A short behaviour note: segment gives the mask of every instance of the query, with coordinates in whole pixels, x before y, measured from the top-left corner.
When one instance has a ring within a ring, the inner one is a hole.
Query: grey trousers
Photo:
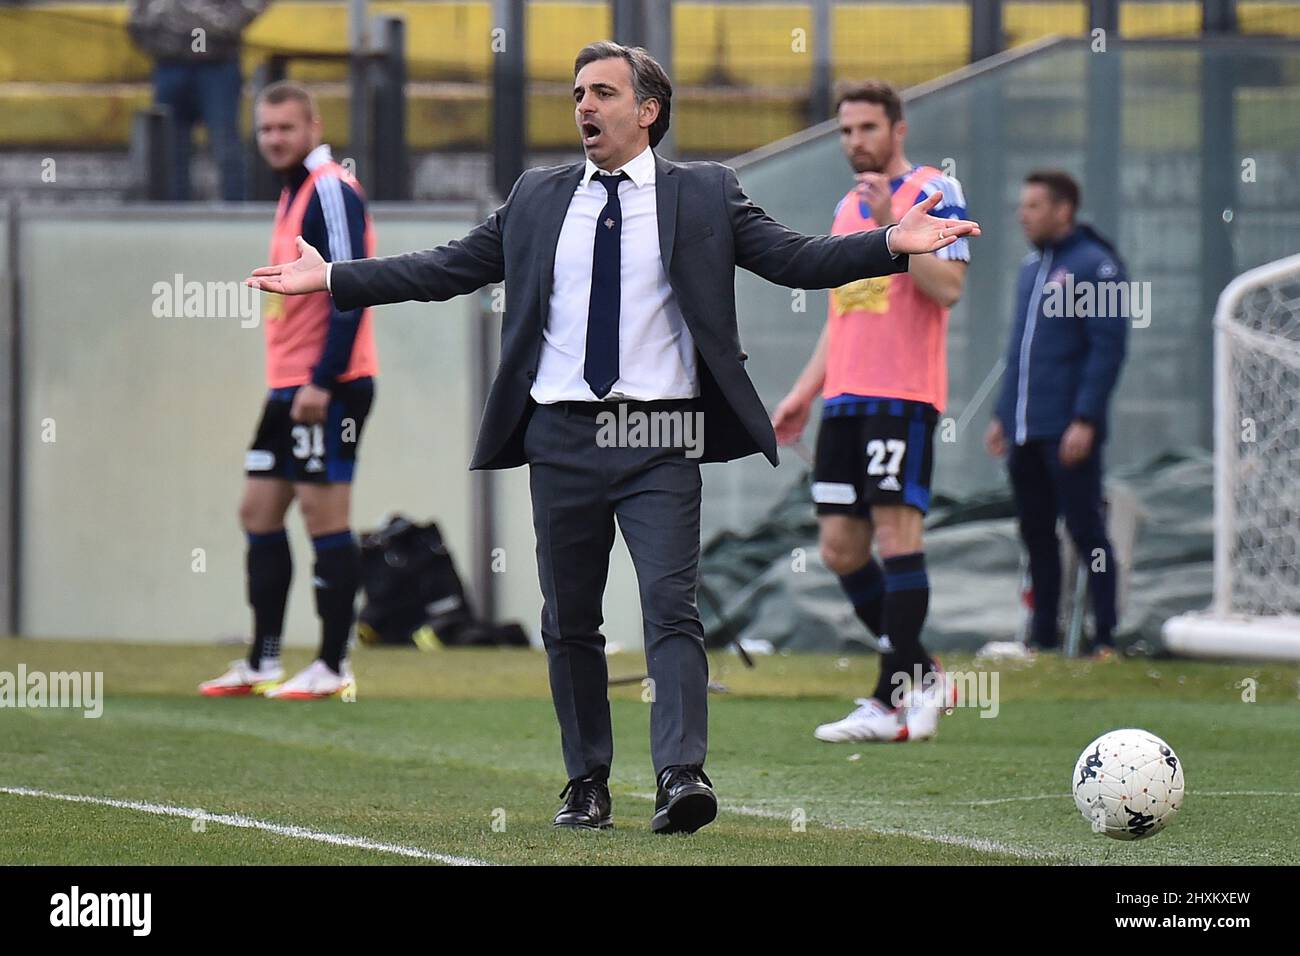
[[[651,753],[656,775],[670,765],[703,765],[707,748],[707,699],[708,665],[696,599],[700,545],[701,480],[698,463],[680,448],[602,447],[598,442],[598,403],[562,403],[535,407],[523,440],[529,466],[540,585],[544,600],[541,627],[568,778],[608,774],[613,754],[602,604],[616,519],[634,564],[640,592],[647,668],[653,698],[650,707]],[[688,402],[627,403],[629,410],[696,407]]]

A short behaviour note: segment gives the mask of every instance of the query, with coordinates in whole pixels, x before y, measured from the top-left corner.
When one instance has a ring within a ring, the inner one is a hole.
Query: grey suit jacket
[[[698,353],[704,432],[703,461],[725,461],[761,452],[775,465],[779,459],[769,417],[745,370],[735,308],[734,273],[737,265],[777,284],[800,289],[832,288],[862,278],[908,271],[908,256],[890,256],[882,229],[842,236],[805,236],[778,224],[745,196],[732,169],[714,162],[674,163],[656,155],[656,199],[661,260]],[[565,215],[586,164],[528,169],[518,180],[504,203],[465,237],[434,249],[390,257],[337,262],[331,268],[331,290],[339,310],[405,301],[442,301],[505,280],[507,297],[499,365],[484,411],[471,469],[511,468],[526,462],[521,442],[549,310],[556,246]]]

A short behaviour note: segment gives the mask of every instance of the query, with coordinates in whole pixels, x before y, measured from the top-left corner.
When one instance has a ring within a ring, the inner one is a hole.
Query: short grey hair
[[[627,47],[612,41],[602,40],[587,45],[579,53],[575,61],[574,77],[589,63],[605,59],[620,58],[628,62],[631,72],[634,96],[638,106],[651,98],[659,103],[659,114],[649,130],[650,147],[655,147],[663,138],[669,127],[671,105],[672,85],[664,69],[643,47]]]

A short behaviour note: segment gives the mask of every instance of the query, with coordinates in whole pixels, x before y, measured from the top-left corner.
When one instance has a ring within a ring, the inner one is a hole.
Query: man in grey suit
[[[668,128],[672,87],[662,68],[644,50],[602,41],[585,47],[575,60],[575,115],[586,162],[527,170],[495,213],[463,238],[434,249],[390,257],[328,264],[305,242],[299,261],[255,270],[249,283],[266,291],[295,294],[329,289],[340,310],[403,301],[442,301],[505,280],[508,300],[498,369],[484,412],[471,469],[529,466],[542,597],[542,629],[568,781],[556,826],[598,830],[613,825],[608,781],[613,751],[602,624],[602,600],[616,520],[638,573],[648,671],[652,683],[651,746],[658,791],[651,827],[657,833],[693,832],[716,818],[717,800],[703,768],[707,747],[707,663],[696,599],[700,530],[700,461],[724,461],[760,452],[776,465],[776,445],[768,415],[745,371],[735,312],[734,273],[737,265],[784,287],[832,288],[857,279],[908,271],[908,255],[929,253],[980,231],[975,223],[928,216],[939,192],[888,228],[838,237],[800,235],[776,223],[744,195],[733,170],[714,162],[672,163],[652,152]],[[685,440],[703,422],[702,442]]]

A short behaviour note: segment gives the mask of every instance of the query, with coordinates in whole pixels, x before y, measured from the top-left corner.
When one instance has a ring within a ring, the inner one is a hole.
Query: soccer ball
[[[1105,733],[1086,747],[1076,763],[1072,780],[1072,790],[1077,808],[1095,831],[1119,840],[1134,840],[1147,837],[1162,830],[1176,814],[1184,800],[1184,777],[1180,760],[1162,739],[1141,729],[1122,729]]]

